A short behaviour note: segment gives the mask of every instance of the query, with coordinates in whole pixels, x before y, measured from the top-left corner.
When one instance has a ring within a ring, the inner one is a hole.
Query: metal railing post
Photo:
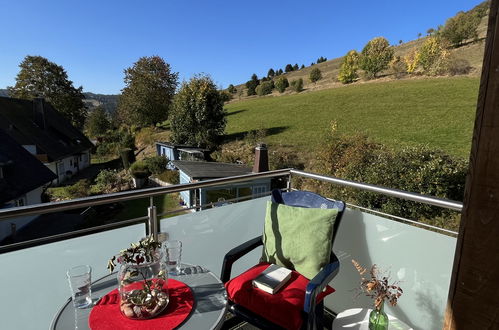
[[[152,235],[154,240],[158,242],[158,230],[157,213],[156,206],[152,206],[148,207],[148,235]]]
[[[292,176],[291,172],[288,176],[287,188],[286,188],[288,192],[291,191],[292,187]]]

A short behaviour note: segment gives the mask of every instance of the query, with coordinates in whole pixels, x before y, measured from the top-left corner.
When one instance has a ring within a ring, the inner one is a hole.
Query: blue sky
[[[40,55],[64,67],[75,86],[83,86],[85,92],[112,94],[119,93],[123,86],[123,70],[143,56],[159,55],[166,60],[184,81],[199,72],[209,73],[217,84],[224,87],[245,82],[254,72],[259,76],[265,75],[270,67],[283,68],[288,63],[309,64],[322,55],[330,59],[341,56],[351,49],[361,50],[367,41],[376,36],[384,36],[393,44],[416,39],[417,35],[437,26],[460,10],[469,10],[481,0],[357,1],[215,1],[170,0],[116,1],[78,1],[0,0],[0,89],[14,84],[19,64],[26,55]]]

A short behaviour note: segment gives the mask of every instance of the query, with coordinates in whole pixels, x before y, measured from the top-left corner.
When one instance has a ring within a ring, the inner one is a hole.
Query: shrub
[[[407,74],[407,67],[403,60],[402,60],[400,56],[396,56],[390,63],[390,68],[397,79],[401,78],[405,75]]]
[[[154,156],[146,158],[145,157],[144,161],[149,171],[153,174],[157,174],[161,173],[165,170],[168,163],[168,159],[166,157],[162,156]]]
[[[309,75],[309,78],[312,83],[314,83],[321,79],[322,79],[322,75],[320,69],[316,67],[312,69]]]
[[[269,94],[271,94],[274,86],[272,85],[274,85],[272,81],[266,81],[264,82],[258,86],[257,85],[256,91],[257,95],[261,96]]]
[[[289,83],[287,78],[285,77],[280,77],[276,80],[275,85],[276,89],[281,93],[283,93],[288,86],[289,88]]]
[[[317,161],[313,166],[313,171],[340,178],[372,184],[454,200],[462,200],[463,196],[467,165],[464,160],[450,156],[438,150],[432,150],[425,146],[407,147],[400,150],[393,150],[381,144],[374,142],[364,135],[346,136],[336,136],[335,128],[318,154]],[[324,183],[314,183],[320,192],[343,199],[355,204],[399,216],[416,220],[431,219],[450,215],[449,211],[423,204],[403,200],[369,192],[334,186]]]
[[[125,175],[114,170],[101,170],[95,180],[95,184],[92,188],[93,193],[106,193],[117,192],[125,190],[129,187],[129,176],[128,179]]]
[[[388,41],[383,37],[376,37],[368,42],[363,49],[359,58],[359,67],[365,71],[368,78],[376,78],[377,74],[382,71],[386,69],[389,63],[393,57],[394,51],[393,47],[390,46]]]
[[[223,102],[227,102],[231,100],[233,97],[233,96],[230,92],[223,90],[221,91],[220,92],[220,96]]]
[[[49,188],[48,193],[50,196],[51,200],[66,200],[86,197],[90,195],[90,183],[87,179],[82,179],[75,183],[75,184],[62,187]]]
[[[290,85],[292,90],[299,93],[299,92],[303,91],[303,80],[304,79],[300,78],[299,79],[291,81]]]
[[[420,53],[416,50],[414,50],[410,52],[405,56],[404,56],[403,60],[406,66],[408,74],[409,73],[415,73],[419,65]]]
[[[356,50],[350,50],[347,54],[343,60],[338,77],[338,80],[344,84],[350,83],[354,81],[358,78],[357,69],[358,71],[358,60],[359,56]]]
[[[463,59],[459,59],[454,57],[451,57],[448,62],[448,73],[451,75],[460,75],[467,74],[470,72],[471,68],[470,64],[467,60]]]
[[[159,179],[162,181],[173,184],[179,184],[179,172],[177,171],[170,170],[166,170],[160,173],[161,174],[156,175],[158,179]]]
[[[145,161],[136,161],[131,165],[129,170],[130,170],[131,175],[135,178],[140,179],[149,177],[152,174],[149,170]]]

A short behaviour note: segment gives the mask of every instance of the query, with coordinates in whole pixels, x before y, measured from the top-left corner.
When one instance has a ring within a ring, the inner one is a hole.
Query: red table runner
[[[117,289],[110,292],[101,298],[97,304],[93,307],[89,317],[89,325],[92,330],[112,330],[119,329],[130,330],[139,329],[143,330],[164,329],[173,329],[177,327],[188,317],[192,310],[194,303],[194,298],[191,289],[185,284],[179,281],[172,279],[168,279],[169,302],[167,308],[161,314],[154,318],[145,320],[136,320],[130,319],[121,314],[119,303],[119,294]]]

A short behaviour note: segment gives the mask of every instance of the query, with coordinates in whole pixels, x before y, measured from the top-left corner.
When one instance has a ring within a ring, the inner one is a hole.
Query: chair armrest
[[[309,282],[307,286],[305,295],[304,312],[308,314],[315,309],[317,295],[324,290],[324,289],[328,284],[337,274],[339,270],[340,263],[336,256],[333,253],[333,257],[330,263],[323,267],[323,269]]]
[[[230,280],[231,271],[233,263],[237,260],[257,247],[263,244],[262,238],[263,237],[259,236],[244,243],[236,247],[231,250],[225,255],[222,267],[221,276],[221,282],[225,283]]]

